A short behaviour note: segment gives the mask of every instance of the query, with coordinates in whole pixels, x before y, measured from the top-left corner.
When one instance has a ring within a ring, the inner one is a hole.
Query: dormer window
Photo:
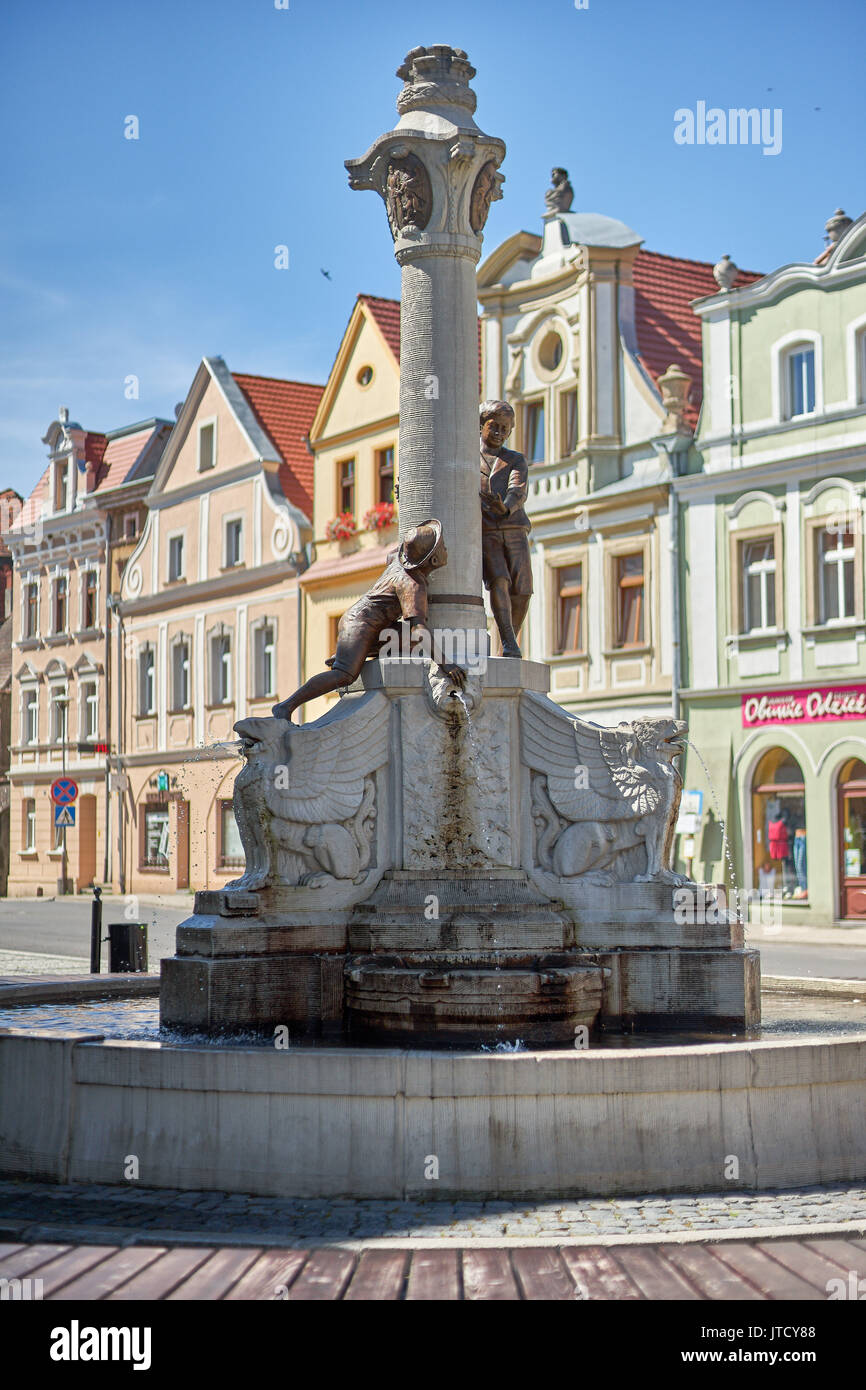
[[[69,490],[69,474],[70,462],[68,458],[56,460],[54,475],[55,484],[54,493],[54,510],[59,512],[68,510]]]
[[[816,404],[815,350],[813,344],[797,344],[787,352],[784,359],[786,418],[793,419],[814,413]]]

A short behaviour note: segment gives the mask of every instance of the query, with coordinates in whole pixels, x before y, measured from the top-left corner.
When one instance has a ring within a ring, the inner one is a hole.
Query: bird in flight
[[[323,276],[329,280],[333,279],[332,278],[331,273],[324,269],[320,268],[320,272]]]

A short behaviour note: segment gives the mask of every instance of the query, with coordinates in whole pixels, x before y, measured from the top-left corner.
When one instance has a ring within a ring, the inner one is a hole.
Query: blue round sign
[[[61,806],[70,806],[76,799],[78,795],[78,785],[74,780],[67,778],[58,778],[52,784],[50,790],[51,797],[55,804]]]

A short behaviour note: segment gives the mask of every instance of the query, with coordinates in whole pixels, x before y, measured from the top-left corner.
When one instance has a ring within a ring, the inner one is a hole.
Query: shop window
[[[554,572],[558,591],[557,614],[557,627],[555,647],[555,654],[577,653],[583,651],[583,568],[581,564],[557,568]]]
[[[526,404],[523,409],[523,421],[524,449],[526,457],[529,462],[544,462],[545,454],[545,415],[543,402],[539,401]]]
[[[754,888],[787,899],[808,900],[808,889],[805,787],[802,770],[796,759],[785,749],[775,747],[762,757],[755,771],[752,787],[752,815]]]
[[[776,627],[776,566],[775,545],[772,536],[744,542],[742,546],[742,608],[743,618],[742,631],[746,633],[772,629]]]
[[[866,919],[866,762],[852,758],[840,770],[838,781],[840,876],[840,916],[845,919]]]
[[[644,555],[642,551],[620,556],[616,559],[617,615],[616,648],[644,645],[645,637],[644,592]]]
[[[841,621],[855,616],[855,538],[851,531],[842,532],[832,526],[817,532],[818,557],[817,569],[819,622],[825,624]]]
[[[142,841],[141,864],[142,868],[169,868],[169,809],[167,804],[156,804],[145,808],[142,820]]]
[[[394,501],[394,446],[389,446],[376,451],[377,485],[377,503],[390,503]]]
[[[337,465],[337,489],[338,513],[349,513],[354,515],[355,509],[355,460],[353,458],[340,461]]]
[[[245,856],[231,800],[221,800],[219,812],[219,867],[228,868],[243,868],[245,864]]]

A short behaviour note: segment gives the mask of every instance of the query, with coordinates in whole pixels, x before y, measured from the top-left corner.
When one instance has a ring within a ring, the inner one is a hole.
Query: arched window
[[[838,778],[839,840],[840,868],[840,917],[850,919],[866,919],[866,762],[851,758],[840,770]]]
[[[805,785],[801,766],[787,749],[773,748],[759,760],[752,782],[752,816],[754,888],[790,899],[808,900],[806,848]]]

